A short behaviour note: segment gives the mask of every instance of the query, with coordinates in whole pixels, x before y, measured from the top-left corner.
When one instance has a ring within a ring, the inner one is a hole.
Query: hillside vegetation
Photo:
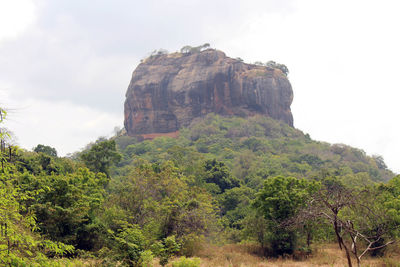
[[[180,130],[180,135],[178,139],[160,137],[154,140],[139,142],[134,137],[120,136],[115,138],[119,150],[123,155],[123,159],[118,166],[121,167],[131,164],[133,160],[139,157],[153,163],[172,160],[180,166],[185,166],[185,174],[194,174],[191,166],[207,159],[216,159],[222,162],[229,168],[231,173],[247,185],[255,189],[262,185],[262,181],[267,177],[280,175],[293,176],[299,178],[311,178],[323,176],[334,175],[349,183],[361,182],[365,183],[387,181],[395,175],[389,170],[380,156],[367,156],[364,151],[342,144],[332,144],[312,140],[309,135],[291,127],[284,123],[262,116],[256,116],[248,118],[231,117],[231,118],[210,114],[204,118],[197,120],[189,127]]]
[[[318,244],[335,243],[342,248],[347,264],[359,263],[366,257],[385,256],[385,249],[399,237],[400,215],[400,178],[389,171],[380,156],[367,156],[364,151],[344,145],[313,141],[308,135],[285,124],[262,116],[248,118],[224,117],[210,114],[193,122],[189,127],[180,130],[179,138],[162,137],[143,141],[120,133],[109,139],[101,138],[70,158],[57,157],[56,151],[45,145],[38,145],[32,153],[7,144],[2,136],[0,198],[0,265],[16,266],[152,266],[156,264],[174,266],[205,266],[214,264],[215,254],[207,256],[207,248],[215,247],[215,251],[232,246],[250,247],[258,256],[253,259],[283,256],[296,260],[319,255]]]

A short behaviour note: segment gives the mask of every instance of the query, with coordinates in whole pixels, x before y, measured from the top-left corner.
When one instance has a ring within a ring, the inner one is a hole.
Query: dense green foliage
[[[57,153],[56,149],[49,146],[44,145],[40,144],[33,149],[34,152],[39,153],[43,153],[53,157],[57,157]]]
[[[163,137],[139,142],[138,138],[118,135],[110,139],[100,139],[71,158],[58,157],[54,148],[39,144],[32,153],[5,144],[5,132],[1,131],[0,214],[0,257],[3,264],[18,266],[25,264],[48,266],[56,265],[56,257],[69,257],[90,256],[98,259],[98,265],[149,266],[156,256],[161,265],[184,266],[199,266],[199,260],[184,258],[196,255],[202,244],[250,241],[258,241],[267,255],[290,254],[319,240],[338,240],[331,218],[344,227],[346,222],[351,221],[353,231],[341,232],[342,244],[348,244],[355,232],[370,237],[381,237],[369,247],[377,248],[397,238],[400,221],[400,178],[393,175],[380,156],[370,157],[361,150],[345,146],[313,141],[309,136],[284,124],[265,117],[227,118],[210,114],[181,130],[178,139]],[[342,199],[352,199],[330,218],[319,216],[322,212],[329,215],[330,207]],[[372,214],[381,214],[378,220]],[[360,249],[367,243],[357,244]]]
[[[394,176],[379,156],[369,157],[364,151],[341,144],[331,144],[312,140],[308,135],[281,122],[276,121],[266,117],[258,116],[247,118],[228,118],[210,114],[180,132],[180,137],[177,139],[162,137],[156,139],[139,142],[134,137],[116,137],[116,142],[119,150],[124,156],[118,166],[123,167],[131,164],[138,157],[153,162],[159,162],[170,160],[183,169],[187,175],[204,176],[200,169],[205,160],[216,160],[223,163],[231,173],[235,177],[251,188],[260,189],[265,178],[281,175],[299,178],[311,178],[324,177],[332,175],[338,177],[347,184],[360,185],[374,182],[387,181]]]
[[[317,190],[321,179],[333,177],[349,188],[361,188],[389,180],[394,174],[388,169],[380,156],[368,157],[364,151],[339,144],[331,145],[327,143],[314,141],[307,135],[284,124],[265,117],[255,117],[244,119],[235,117],[227,118],[210,114],[180,132],[180,137],[176,139],[161,137],[154,140],[139,142],[134,138],[123,136],[115,138],[119,150],[124,157],[114,170],[116,174],[120,174],[141,158],[158,165],[170,160],[186,177],[192,177],[191,185],[206,189],[213,197],[221,229],[218,237],[231,242],[236,242],[251,239],[259,241],[267,250],[276,255],[290,253],[299,248],[310,245],[313,239],[334,240],[335,234],[326,218],[303,218],[300,223],[294,219]]]
[[[294,229],[290,229],[283,224],[290,219],[296,216],[300,209],[305,207],[307,200],[311,197],[314,192],[318,190],[318,185],[313,181],[308,181],[304,179],[298,179],[290,177],[284,177],[278,176],[266,180],[263,187],[258,193],[254,205],[265,218],[267,221],[267,227],[269,232],[271,233],[269,241],[271,244],[274,255],[292,254],[296,247],[296,232]]]
[[[37,218],[29,203],[33,202],[35,197],[45,192],[43,188],[25,188],[20,182],[27,173],[19,172],[16,163],[18,158],[15,153],[19,153],[16,149],[6,144],[7,136],[7,132],[0,128],[0,139],[1,143],[0,152],[0,159],[1,163],[0,174],[0,265],[3,266],[37,266],[52,265],[47,256],[60,256],[73,253],[75,247],[68,245],[42,237],[37,233],[38,229]],[[0,124],[6,115],[6,112],[0,109],[1,117]]]
[[[121,158],[120,154],[117,153],[115,145],[115,141],[111,140],[104,140],[92,145],[88,151],[83,152],[80,156],[85,164],[91,171],[96,172],[101,172],[109,176],[109,170],[110,166],[114,163],[118,163]]]

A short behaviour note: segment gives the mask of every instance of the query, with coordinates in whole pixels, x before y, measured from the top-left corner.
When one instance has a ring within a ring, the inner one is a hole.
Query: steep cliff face
[[[176,53],[152,57],[147,59],[139,65],[133,73],[131,81],[126,94],[125,109],[125,127],[129,135],[137,135],[153,133],[170,133],[175,132],[182,126],[187,126],[195,118],[212,112],[224,115],[231,115],[248,116],[256,114],[264,114],[293,126],[293,119],[290,108],[293,97],[292,88],[286,76],[278,69],[244,63],[238,60],[227,57],[222,51],[209,49],[202,52],[193,54]]]

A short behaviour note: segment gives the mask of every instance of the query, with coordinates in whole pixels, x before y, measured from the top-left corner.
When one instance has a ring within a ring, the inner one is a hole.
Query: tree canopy
[[[57,152],[55,148],[45,145],[39,144],[33,149],[34,152],[39,153],[43,153],[53,157],[57,157]]]
[[[149,266],[155,256],[162,266],[191,262],[198,265],[198,261],[174,260],[178,256],[190,257],[198,254],[202,247],[212,244],[246,243],[256,247],[266,256],[313,254],[313,244],[321,242],[334,242],[359,264],[366,254],[373,256],[385,253],[384,248],[398,239],[400,220],[400,176],[394,176],[379,156],[369,157],[364,151],[340,144],[333,145],[312,140],[308,135],[285,124],[265,117],[256,116],[247,118],[225,117],[210,114],[181,130],[178,138],[159,137],[152,140],[139,141],[136,137],[117,135],[111,138],[102,138],[90,144],[76,158],[56,157],[56,150],[46,145],[38,145],[32,152],[10,145],[7,141],[7,131],[1,128],[1,121],[7,113],[0,109],[0,160],[0,265],[17,266],[60,266],[60,256],[64,265],[83,264],[79,257],[91,258],[97,266]]]
[[[114,140],[106,140],[95,144],[87,151],[83,152],[80,157],[87,167],[91,170],[95,172],[100,172],[104,173],[109,177],[109,170],[112,164],[118,163],[121,159],[121,155],[117,152],[116,148],[116,144]]]

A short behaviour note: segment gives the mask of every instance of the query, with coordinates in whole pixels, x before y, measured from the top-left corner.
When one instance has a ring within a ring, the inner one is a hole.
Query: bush
[[[153,253],[149,250],[146,250],[142,252],[140,256],[140,262],[142,267],[153,267],[152,262],[154,258],[154,257]]]
[[[139,227],[135,226],[132,228],[126,228],[115,237],[116,245],[119,255],[117,257],[131,265],[134,265],[139,262],[143,255],[144,239],[143,235]]]
[[[202,246],[203,241],[203,237],[201,236],[199,236],[193,233],[191,233],[183,237],[181,251],[180,249],[180,254],[185,256],[189,257],[193,256],[195,252],[200,250]]]
[[[168,262],[170,258],[174,255],[179,252],[180,248],[180,244],[176,242],[175,236],[169,236],[165,238],[164,239],[162,243],[161,241],[154,243],[151,247],[151,248],[154,254],[160,258],[159,263],[163,266],[167,265]]]
[[[183,256],[184,257],[181,257],[176,261],[172,263],[172,267],[200,267],[200,258],[187,258]]]

